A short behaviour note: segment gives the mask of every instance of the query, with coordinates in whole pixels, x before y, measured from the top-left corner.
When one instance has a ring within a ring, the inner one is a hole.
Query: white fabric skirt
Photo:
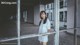
[[[48,42],[48,35],[44,36],[37,37],[39,38],[37,39],[41,42]]]

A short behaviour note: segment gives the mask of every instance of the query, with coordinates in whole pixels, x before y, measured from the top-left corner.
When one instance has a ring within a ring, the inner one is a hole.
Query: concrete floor
[[[6,25],[4,29],[2,28],[3,29],[2,34],[0,31],[1,35],[0,33],[0,39],[9,38],[18,36],[17,35],[17,31],[16,33],[17,30],[15,21],[14,23],[12,22],[10,22],[6,24],[7,26]],[[38,33],[38,26],[32,25],[33,24],[28,24],[23,22],[22,24],[21,22],[21,35],[25,35],[26,33],[26,35],[31,34]],[[60,35],[60,39],[59,44],[62,45],[73,45],[73,35],[68,34],[64,32],[61,32]],[[23,39],[21,41],[21,45],[40,45],[38,39],[37,41],[37,37],[33,38]],[[14,41],[2,42],[0,42],[0,45],[17,45],[17,41],[15,39]],[[48,45],[53,45],[54,43],[54,35],[49,35],[49,40]],[[77,41],[78,45],[80,45],[80,37],[76,38],[79,39]],[[5,32],[3,32],[4,30]],[[4,26],[3,25],[3,27],[4,27]],[[7,30],[8,31],[6,31],[6,30]],[[6,33],[6,34],[5,35],[5,33]]]

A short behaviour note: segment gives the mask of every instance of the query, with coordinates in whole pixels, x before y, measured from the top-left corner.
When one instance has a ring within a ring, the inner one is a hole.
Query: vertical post
[[[54,38],[54,45],[59,45],[59,0],[54,0],[54,4],[55,10],[54,8],[55,12],[54,10],[55,16],[55,30],[56,32]]]
[[[17,0],[17,31],[18,39],[17,42],[18,40],[18,45],[20,45],[20,0]]]
[[[77,0],[74,0],[74,45],[77,45],[77,36],[76,31],[77,33],[76,26],[76,21],[77,9]]]

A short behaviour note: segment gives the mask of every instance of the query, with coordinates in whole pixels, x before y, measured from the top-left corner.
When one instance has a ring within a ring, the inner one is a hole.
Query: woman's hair
[[[44,22],[43,20],[43,24],[45,24],[47,20],[47,15],[45,11],[41,11],[40,14],[40,18],[43,19],[41,16],[44,12],[46,16]],[[40,20],[39,25],[40,25],[42,20]]]

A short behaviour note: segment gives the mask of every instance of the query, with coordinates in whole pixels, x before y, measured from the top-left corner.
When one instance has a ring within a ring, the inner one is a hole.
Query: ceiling
[[[14,15],[13,16],[17,14],[17,4],[11,4],[10,6],[9,4],[6,5],[6,4],[2,4],[0,3],[0,22],[2,22],[3,23],[4,21],[7,21],[10,18],[10,16]],[[53,0],[21,0],[21,11],[25,10],[25,9],[27,9],[27,8],[33,8],[35,6],[40,4],[47,4],[47,3],[53,2]],[[16,0],[0,0],[0,2],[2,1],[3,2],[6,1],[6,2],[18,2]],[[21,12],[21,13],[23,13]]]
[[[40,4],[44,4],[49,3],[55,1],[53,0],[20,0],[22,5],[33,5]],[[1,1],[12,2],[17,2],[17,0],[0,0]]]
[[[21,10],[24,10],[22,9],[33,7],[40,4],[46,4],[54,1],[52,0],[21,0]],[[0,4],[0,13],[5,14],[3,15],[7,14],[11,14],[9,15],[16,13],[17,13],[17,4],[10,5]],[[15,0],[0,0],[0,2],[2,1],[5,2],[3,1],[10,2],[18,2]]]

